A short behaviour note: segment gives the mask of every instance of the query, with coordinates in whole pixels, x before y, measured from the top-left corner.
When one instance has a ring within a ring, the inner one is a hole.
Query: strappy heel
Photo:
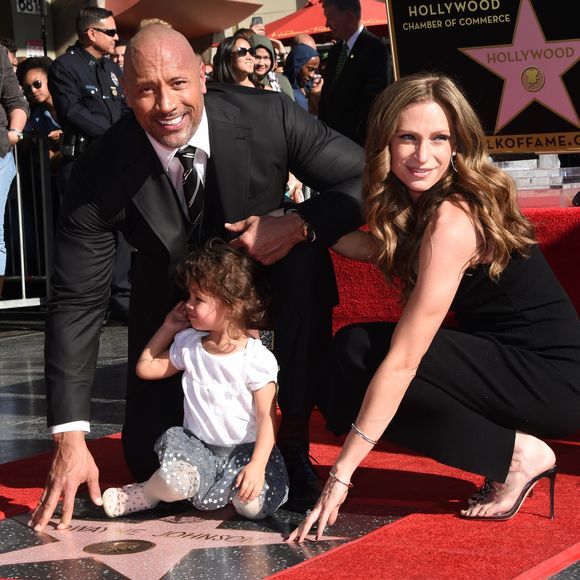
[[[468,507],[474,506],[481,502],[486,500],[489,494],[493,489],[494,480],[489,478],[485,478],[483,485],[473,494],[468,498],[467,503]],[[534,493],[534,488],[532,487],[528,493],[528,497],[533,497]]]
[[[490,478],[486,478],[482,486],[472,495],[468,498],[467,503],[468,507],[473,506],[486,500],[490,492],[493,488],[494,481]]]
[[[528,495],[531,495],[534,487],[541,479],[545,478],[549,479],[550,485],[550,519],[554,519],[555,515],[555,509],[554,505],[555,495],[555,481],[557,473],[557,466],[555,466],[539,474],[527,482],[520,494],[509,511],[491,516],[472,516],[461,513],[460,516],[466,519],[478,520],[503,521],[510,519],[517,514]],[[477,497],[484,499],[490,492],[493,482],[487,479],[483,487],[470,498],[468,502]],[[469,505],[476,505],[472,503]]]

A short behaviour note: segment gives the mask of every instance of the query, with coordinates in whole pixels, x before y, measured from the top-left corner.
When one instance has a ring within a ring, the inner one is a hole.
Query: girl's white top
[[[184,427],[192,432],[196,437],[209,444],[226,446],[256,441],[256,426],[255,407],[252,393],[277,380],[278,366],[274,355],[257,339],[249,338],[246,348],[228,355],[214,355],[206,351],[202,345],[202,339],[207,333],[188,328],[176,335],[169,352],[171,364],[176,368],[184,371],[182,381],[184,396]]]

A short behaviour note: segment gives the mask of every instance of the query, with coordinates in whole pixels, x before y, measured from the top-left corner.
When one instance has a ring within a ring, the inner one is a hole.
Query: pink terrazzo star
[[[505,80],[495,130],[497,132],[514,118],[531,103],[536,101],[576,126],[580,126],[579,118],[562,79],[562,75],[578,61],[580,54],[580,40],[547,41],[529,0],[522,0],[517,18],[511,45],[493,46],[482,48],[463,48],[459,50]]]
[[[217,528],[233,513],[227,508],[209,513],[191,512],[159,519],[132,522],[117,520],[72,520],[70,528],[66,530],[52,530],[39,533],[29,532],[47,540],[46,544],[0,554],[0,566],[88,558],[93,558],[128,578],[143,579],[161,578],[170,571],[193,550],[205,550],[214,548],[271,545],[285,543],[281,533]],[[147,551],[125,554],[94,554],[84,549],[103,542],[131,542],[136,540],[150,542],[156,545]],[[307,553],[309,548],[287,543],[296,550]],[[26,515],[13,519],[25,525]],[[340,540],[345,538],[323,536],[323,540]]]

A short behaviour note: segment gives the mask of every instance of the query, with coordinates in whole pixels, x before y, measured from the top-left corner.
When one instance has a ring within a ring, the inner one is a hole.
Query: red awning
[[[267,24],[266,25],[266,36],[276,39],[282,39],[291,38],[300,33],[315,34],[328,32],[330,30],[326,26],[326,21],[322,7],[322,0],[308,0],[305,7],[287,16]],[[361,0],[362,14],[361,22],[367,27],[378,26],[383,26],[387,24],[387,17],[386,2],[383,0]]]

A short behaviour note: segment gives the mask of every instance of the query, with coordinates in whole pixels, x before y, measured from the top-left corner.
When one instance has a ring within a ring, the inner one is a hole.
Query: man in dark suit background
[[[61,529],[71,521],[77,486],[86,481],[92,501],[101,505],[97,468],[84,440],[90,419],[90,394],[97,354],[100,325],[106,309],[117,229],[136,249],[130,310],[127,401],[123,440],[126,460],[137,481],[145,479],[158,467],[152,444],[164,430],[183,421],[183,396],[179,379],[154,382],[139,380],[134,373],[135,363],[145,344],[181,296],[173,282],[174,267],[184,257],[189,243],[215,235],[227,237],[264,265],[272,286],[276,354],[281,368],[279,401],[283,416],[279,438],[303,443],[302,460],[308,451],[307,425],[313,401],[307,386],[308,371],[330,339],[332,306],[338,296],[327,246],[361,224],[360,185],[362,150],[355,144],[324,126],[280,94],[233,86],[217,86],[204,97],[204,71],[186,39],[173,29],[154,25],[141,30],[127,46],[123,83],[133,112],[116,123],[75,165],[64,202],[57,240],[46,339],[46,374],[49,422],[55,443],[55,453],[44,493],[30,521],[36,530],[44,529],[62,495]],[[184,170],[175,154],[186,145],[195,146],[194,166],[204,185],[202,222],[188,220],[182,182]],[[268,216],[283,206],[283,194],[288,170],[323,193],[295,208],[300,211]]]
[[[361,9],[360,0],[323,0],[323,7],[327,25],[331,30],[332,35],[340,41],[330,51],[323,79],[311,89],[310,98],[314,102],[318,101],[318,118],[337,131],[364,146],[368,113],[374,98],[388,85],[388,50],[385,44],[361,24]]]

